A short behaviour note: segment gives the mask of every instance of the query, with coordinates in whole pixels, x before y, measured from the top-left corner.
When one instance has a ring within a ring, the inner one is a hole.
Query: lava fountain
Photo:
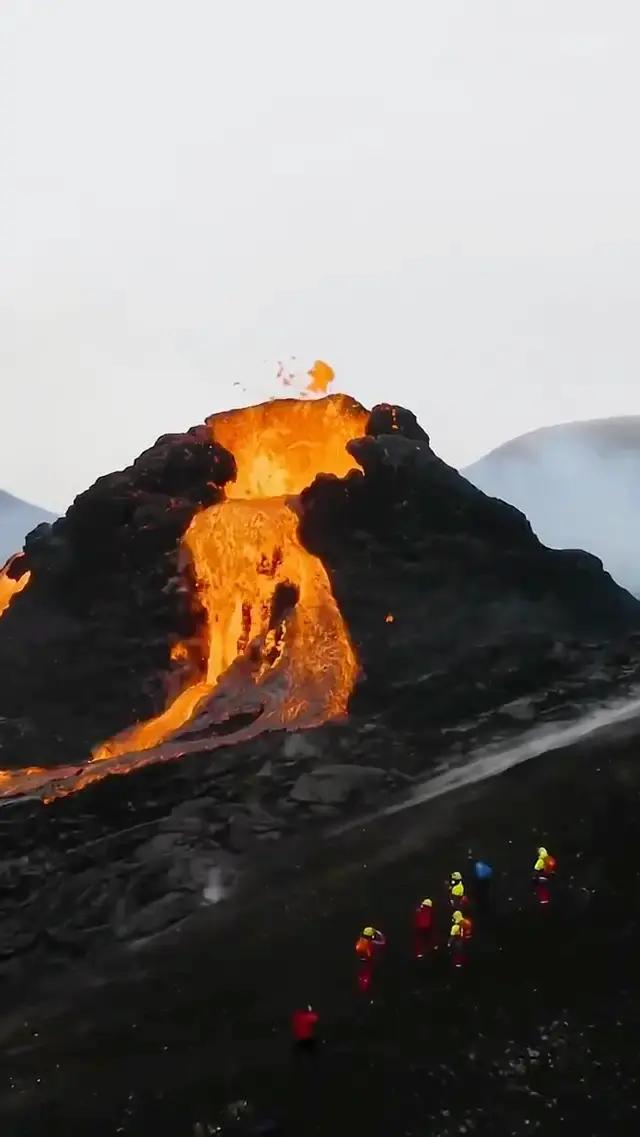
[[[322,562],[302,546],[299,536],[297,507],[300,493],[320,472],[341,477],[358,467],[347,451],[346,442],[365,433],[368,411],[347,395],[330,395],[315,400],[282,399],[215,415],[206,420],[213,439],[235,455],[237,479],[225,487],[225,500],[196,513],[181,542],[197,583],[196,599],[205,616],[199,644],[173,644],[172,659],[199,658],[202,665],[157,717],[137,724],[96,748],[83,770],[30,771],[30,786],[37,782],[51,798],[76,790],[111,773],[124,773],[139,766],[243,740],[269,729],[312,727],[344,715],[357,673],[357,659]],[[0,796],[17,791],[16,780],[23,771],[10,777],[11,791],[0,774]]]

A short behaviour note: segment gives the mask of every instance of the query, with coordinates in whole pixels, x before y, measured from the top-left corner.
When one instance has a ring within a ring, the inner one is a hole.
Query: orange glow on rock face
[[[6,563],[0,571],[0,616],[4,613],[11,603],[14,597],[22,591],[27,585],[31,577],[30,571],[26,571],[16,580],[8,575],[11,566],[20,554],[14,554]]]
[[[189,657],[188,647],[183,642],[177,642],[172,645],[170,652],[170,657],[172,661],[177,662],[186,661]]]

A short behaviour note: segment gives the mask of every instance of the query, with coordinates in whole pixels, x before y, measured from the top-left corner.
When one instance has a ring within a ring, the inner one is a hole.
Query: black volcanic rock
[[[638,627],[639,604],[604,572],[598,559],[580,550],[551,551],[539,542],[524,515],[514,507],[486,496],[434,454],[426,437],[418,440],[412,421],[406,438],[400,426],[391,434],[354,440],[348,448],[363,469],[340,482],[319,477],[303,495],[302,535],[306,545],[329,566],[336,597],[356,640],[366,679],[359,693],[366,700],[409,698],[414,691],[422,718],[460,718],[490,706],[499,690],[506,699],[526,692],[533,682],[552,682],[561,669],[557,643],[623,637]],[[418,671],[440,673],[443,689],[426,712],[423,683],[415,685]],[[368,430],[381,421],[374,410]],[[452,713],[444,705],[453,701],[458,709]]]
[[[429,444],[429,437],[417,421],[416,416],[410,411],[404,408],[389,404],[379,404],[372,410],[367,423],[366,432],[369,436],[378,437],[382,435],[392,435],[396,432],[408,439],[418,440]]]

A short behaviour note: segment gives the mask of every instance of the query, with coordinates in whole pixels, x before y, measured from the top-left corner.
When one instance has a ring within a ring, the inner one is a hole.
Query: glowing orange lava
[[[11,566],[20,554],[14,554],[5,564],[0,571],[0,617],[9,606],[15,595],[19,593],[26,587],[29,582],[31,575],[30,571],[26,571],[16,580],[8,575]]]
[[[288,398],[215,415],[206,420],[214,439],[235,455],[238,479],[226,487],[226,501],[196,514],[183,539],[195,569],[199,600],[207,615],[206,671],[179,694],[160,716],[132,728],[94,750],[92,762],[147,750],[164,742],[193,717],[239,657],[251,658],[251,644],[257,652],[256,663],[243,669],[242,680],[258,688],[277,674],[281,678],[277,714],[266,715],[270,726],[287,726],[296,721],[312,726],[344,714],[357,672],[357,662],[322,562],[303,548],[298,537],[298,518],[287,498],[295,498],[321,471],[342,477],[358,466],[346,451],[346,442],[364,432],[368,412],[349,397],[338,395],[310,402]],[[275,628],[270,624],[272,604],[278,585],[296,588],[299,596],[290,613]],[[239,710],[243,708],[242,691],[238,690]]]
[[[348,441],[363,435],[369,413],[349,396],[331,395],[315,400],[283,399],[211,416],[207,421],[213,438],[236,456],[237,480],[226,487],[226,500],[196,514],[183,538],[197,580],[197,598],[207,617],[199,653],[206,664],[156,718],[137,724],[96,748],[86,767],[0,773],[0,796],[29,790],[45,795],[45,801],[71,793],[111,773],[125,773],[139,766],[246,738],[266,729],[310,727],[343,715],[357,675],[357,660],[322,562],[302,546],[298,533],[297,496],[321,472],[343,477],[358,466],[345,449]],[[230,735],[216,735],[214,725],[244,714],[249,720]],[[170,657],[179,664],[190,655],[185,644],[176,643]]]
[[[358,465],[346,450],[346,442],[363,434],[369,414],[360,405],[348,396],[338,394],[311,401],[304,401],[292,398],[276,400],[211,416],[206,421],[214,439],[234,454],[238,471],[237,480],[226,487],[226,496],[230,499],[246,498],[253,499],[297,495],[320,473],[331,473],[341,478]]]

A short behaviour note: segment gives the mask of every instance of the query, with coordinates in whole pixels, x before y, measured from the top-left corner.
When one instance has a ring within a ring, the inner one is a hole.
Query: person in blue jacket
[[[493,874],[493,869],[488,863],[482,860],[476,860],[473,864],[473,870],[474,892],[479,907],[487,907],[489,900],[490,887]]]

